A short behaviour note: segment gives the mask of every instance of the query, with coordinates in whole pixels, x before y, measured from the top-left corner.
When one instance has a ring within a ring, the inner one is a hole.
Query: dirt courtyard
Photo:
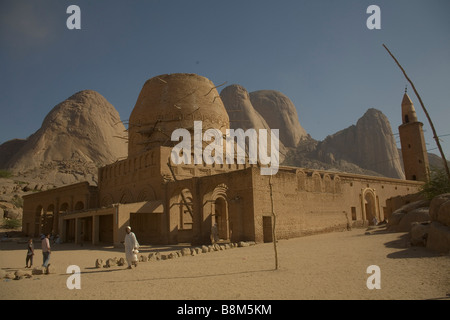
[[[407,233],[389,233],[379,229],[367,235],[365,229],[355,229],[351,231],[330,233],[278,241],[279,270],[275,270],[273,243],[265,243],[167,260],[143,262],[131,270],[127,270],[126,266],[95,269],[95,259],[121,258],[125,256],[122,248],[67,244],[53,245],[50,263],[56,268],[56,274],[36,275],[29,279],[16,280],[0,279],[0,300],[45,299],[122,299],[171,300],[288,300],[335,299],[341,300],[358,299],[450,299],[450,256],[432,253],[421,247],[410,247]],[[9,242],[0,242],[0,268],[6,271],[25,270],[26,239],[14,240]],[[68,289],[66,282],[70,275],[66,272],[69,265],[78,265],[81,270],[81,289]],[[380,289],[368,289],[367,282],[372,273],[367,273],[367,268],[373,265],[379,266]],[[162,253],[180,250],[183,246],[142,246],[139,253],[145,255],[157,250]],[[42,261],[40,240],[35,240],[34,266],[40,266]]]

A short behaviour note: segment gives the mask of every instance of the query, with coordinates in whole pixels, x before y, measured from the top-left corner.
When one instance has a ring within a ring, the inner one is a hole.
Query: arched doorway
[[[230,228],[229,224],[228,205],[226,199],[222,197],[218,197],[214,203],[215,210],[213,223],[217,223],[217,228],[219,240],[223,240],[226,241],[230,240],[231,236]]]
[[[379,220],[379,216],[377,212],[377,210],[376,197],[374,192],[373,189],[366,189],[363,194],[363,211],[365,215],[365,220],[367,220],[369,224],[369,225],[373,225]]]

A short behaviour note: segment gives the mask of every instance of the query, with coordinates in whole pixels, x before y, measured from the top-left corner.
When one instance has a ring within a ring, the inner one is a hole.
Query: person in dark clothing
[[[31,268],[33,264],[34,248],[33,240],[29,238],[27,250],[26,263],[26,267],[24,268]],[[28,267],[28,265],[30,261],[30,265]]]

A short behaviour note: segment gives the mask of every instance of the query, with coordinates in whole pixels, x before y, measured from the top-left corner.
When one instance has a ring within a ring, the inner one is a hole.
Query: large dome
[[[190,130],[193,137],[194,121],[202,121],[203,131],[211,128],[221,130],[224,134],[229,125],[229,117],[214,84],[207,78],[194,74],[183,74],[167,74],[154,77],[146,81],[140,93],[135,106],[129,118],[129,156],[137,155],[153,147],[162,146],[173,146],[179,142],[171,142],[171,133],[178,128],[184,128]]]

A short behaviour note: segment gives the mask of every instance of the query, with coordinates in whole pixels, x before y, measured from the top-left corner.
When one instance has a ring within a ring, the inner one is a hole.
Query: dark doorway
[[[266,242],[273,242],[273,238],[272,221],[272,217],[270,216],[263,216],[263,241]]]

